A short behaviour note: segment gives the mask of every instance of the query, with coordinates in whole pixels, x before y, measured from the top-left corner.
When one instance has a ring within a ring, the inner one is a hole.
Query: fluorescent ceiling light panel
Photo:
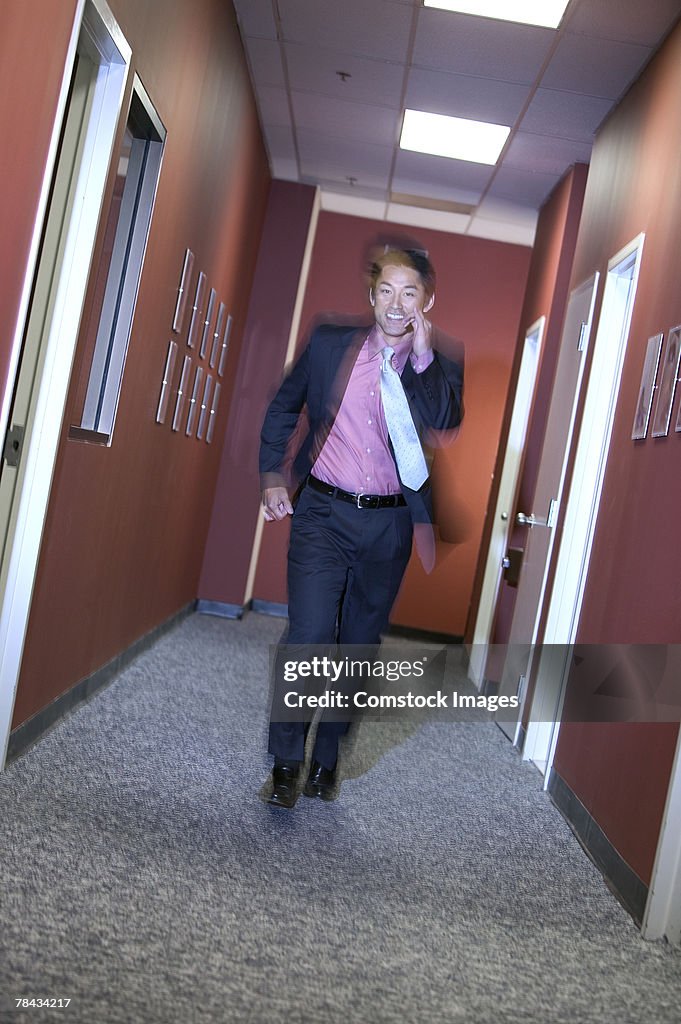
[[[509,21],[552,28],[557,28],[562,18],[569,0],[423,0],[424,6],[494,19]]]
[[[491,165],[496,163],[511,129],[507,126],[406,109],[400,143],[400,148],[427,154]]]

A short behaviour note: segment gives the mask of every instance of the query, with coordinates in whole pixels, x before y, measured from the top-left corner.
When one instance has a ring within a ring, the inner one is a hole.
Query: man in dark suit
[[[289,628],[285,643],[289,652],[314,645],[378,647],[410,556],[414,531],[419,553],[428,568],[434,550],[430,482],[422,444],[438,445],[443,433],[457,427],[462,418],[463,347],[437,333],[425,316],[434,304],[435,273],[425,253],[414,250],[388,248],[371,266],[369,296],[376,322],[369,328],[318,326],[310,341],[268,408],[261,434],[260,463],[263,513],[267,522],[293,516],[288,561]],[[282,713],[284,689],[290,689],[276,670],[268,750],[275,756],[270,803],[289,808],[295,804],[309,720],[285,721]],[[330,800],[335,796],[338,741],[349,725],[327,716],[319,722],[304,794]],[[305,406],[310,427],[293,463],[292,501],[283,468],[289,443]]]

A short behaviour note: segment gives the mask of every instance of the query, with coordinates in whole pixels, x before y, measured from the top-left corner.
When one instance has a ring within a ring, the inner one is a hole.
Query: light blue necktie
[[[401,480],[409,489],[418,490],[428,477],[428,470],[406,396],[399,375],[392,365],[393,348],[387,346],[382,349],[381,396],[387,426]]]

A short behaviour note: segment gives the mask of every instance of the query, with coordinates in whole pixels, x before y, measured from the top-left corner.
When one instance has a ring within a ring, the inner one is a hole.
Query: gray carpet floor
[[[86,1024],[213,1022],[265,1024],[491,1024],[495,1022],[634,1024],[681,1021],[681,954],[664,943],[645,943],[549,800],[533,767],[523,763],[494,724],[407,720],[363,723],[345,761],[339,800],[329,803],[301,798],[293,812],[271,808],[259,798],[270,766],[264,753],[269,647],[281,634],[282,622],[253,614],[238,623],[195,614],[167,634],[108,687],[65,719],[0,777],[1,882],[0,933],[0,1019],[4,1021],[64,1020]],[[66,1009],[13,1009],[18,998],[71,998]]]

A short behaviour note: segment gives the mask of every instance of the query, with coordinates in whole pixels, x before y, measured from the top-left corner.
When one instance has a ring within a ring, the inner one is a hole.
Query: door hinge
[[[22,452],[25,434],[25,426],[16,424],[11,427],[7,433],[4,447],[2,455],[3,460],[11,467],[18,467]]]

